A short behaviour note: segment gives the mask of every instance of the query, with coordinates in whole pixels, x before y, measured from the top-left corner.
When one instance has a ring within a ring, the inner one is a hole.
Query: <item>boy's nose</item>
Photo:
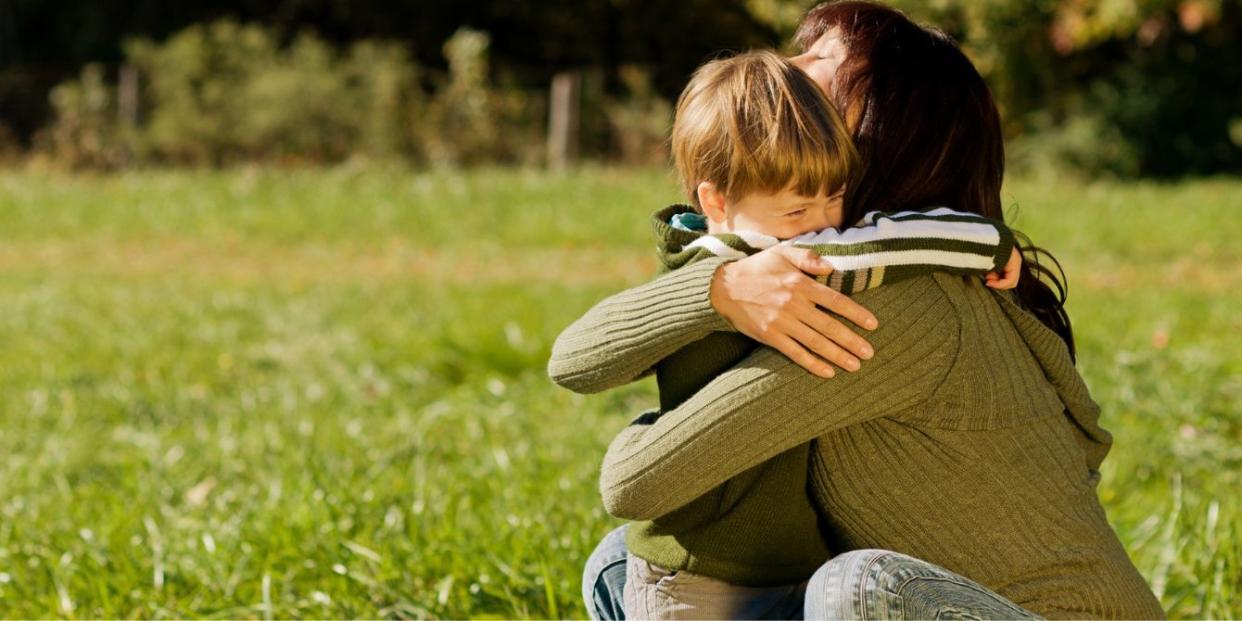
[[[830,208],[826,207],[819,207],[812,210],[809,218],[808,227],[808,232],[819,231],[831,227],[833,224],[830,217]]]

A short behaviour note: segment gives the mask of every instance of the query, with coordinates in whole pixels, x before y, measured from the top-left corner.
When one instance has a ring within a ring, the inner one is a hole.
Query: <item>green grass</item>
[[[308,171],[252,170],[80,177],[23,172],[0,173],[0,549],[0,614],[10,617],[580,617],[579,568],[596,540],[616,523],[601,510],[596,489],[596,467],[610,436],[653,397],[649,383],[587,398],[552,387],[542,369],[557,331],[604,295],[646,279],[653,269],[646,214],[677,196],[665,172],[591,169],[566,177],[519,171],[421,172],[375,167]],[[1075,185],[1029,179],[1006,188],[1020,228],[1056,253],[1069,271],[1082,368],[1116,437],[1100,495],[1132,556],[1174,617],[1235,618],[1242,614],[1242,314],[1242,181]]]

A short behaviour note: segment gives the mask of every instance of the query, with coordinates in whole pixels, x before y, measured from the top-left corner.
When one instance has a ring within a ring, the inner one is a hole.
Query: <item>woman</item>
[[[601,486],[610,513],[637,520],[660,516],[788,448],[814,439],[811,463],[812,494],[836,550],[855,550],[826,563],[807,586],[806,613],[811,617],[941,616],[1159,617],[1163,613],[1109,526],[1095,495],[1098,467],[1112,440],[1097,424],[1098,411],[1073,367],[1070,324],[1052,290],[1028,274],[1016,301],[990,292],[976,282],[938,274],[858,295],[881,322],[872,335],[876,357],[856,372],[827,380],[809,375],[772,349],[762,350],[719,378],[681,407],[621,433],[606,457]],[[994,103],[977,72],[947,37],[914,25],[896,11],[863,2],[823,4],[810,12],[798,36],[806,52],[795,59],[837,102],[852,127],[867,168],[846,199],[853,217],[870,210],[946,205],[1000,219],[1003,144]],[[829,329],[806,317],[815,289],[792,275],[797,263],[783,256],[756,256],[695,277],[676,276],[619,295],[629,306],[651,289],[682,288],[688,298],[712,301],[679,316],[655,302],[633,313],[607,301],[596,307],[597,323],[580,329],[616,332],[658,321],[662,334],[694,339],[718,323],[714,311],[757,340],[805,355],[803,347],[842,355],[823,343]],[[596,373],[655,362],[634,359],[619,342],[615,356],[600,361]],[[794,299],[793,313],[762,300]],[[616,548],[602,547],[591,563],[606,562]]]

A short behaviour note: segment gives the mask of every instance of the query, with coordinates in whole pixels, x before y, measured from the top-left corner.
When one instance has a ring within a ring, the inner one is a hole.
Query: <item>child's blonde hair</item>
[[[768,51],[752,51],[705,64],[697,70],[678,100],[672,135],[672,156],[681,181],[695,208],[701,210],[696,189],[701,182],[712,182],[728,200],[737,200],[753,192],[777,193],[789,187],[802,196],[833,195],[841,189],[860,161],[851,136],[840,116],[811,78],[778,54]]]

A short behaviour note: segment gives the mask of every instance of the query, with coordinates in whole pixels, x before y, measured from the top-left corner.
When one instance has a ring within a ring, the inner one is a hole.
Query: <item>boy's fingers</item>
[[[1002,277],[993,274],[989,274],[987,279],[986,286],[996,289],[1010,289],[1015,288],[1019,279],[1017,274],[1011,274],[1007,273]]]
[[[987,286],[996,289],[1012,289],[1016,287],[1020,278],[1022,262],[1022,256],[1019,248],[1014,248],[1011,252],[1009,259],[1003,269],[1003,273],[989,272],[985,278]]]

